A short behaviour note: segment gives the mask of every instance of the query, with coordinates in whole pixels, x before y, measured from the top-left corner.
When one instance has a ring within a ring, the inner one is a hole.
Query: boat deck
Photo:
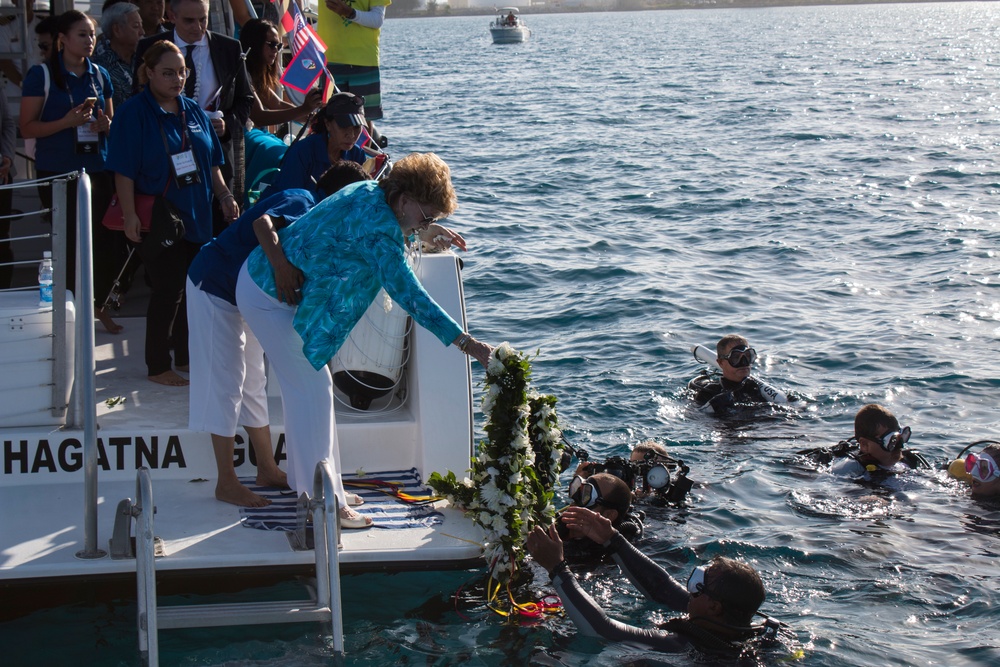
[[[121,318],[122,334],[108,335],[98,326],[95,349],[98,409],[98,439],[102,449],[98,474],[98,548],[108,552],[117,504],[125,498],[136,499],[135,469],[143,465],[151,469],[155,513],[154,532],[163,542],[163,555],[155,561],[158,574],[213,571],[282,570],[313,567],[314,552],[293,549],[288,532],[253,529],[240,524],[240,508],[214,499],[216,471],[209,435],[187,430],[188,389],[161,386],[147,380],[143,356],[144,318]],[[88,560],[75,557],[84,545],[83,433],[49,426],[0,430],[3,440],[0,498],[0,583],[57,578],[96,578],[135,572],[135,560],[106,557]],[[412,336],[414,350],[425,348],[422,361],[410,361],[407,405],[386,415],[353,414],[338,407],[338,435],[345,472],[374,471],[415,467],[424,480],[433,471],[448,468],[461,472],[467,466],[471,439],[471,402],[468,424],[454,418],[465,445],[441,445],[448,419],[429,419],[426,410],[448,398],[448,390],[423,380],[434,372],[469,373],[453,363],[461,355],[442,356],[447,351],[419,327]],[[459,568],[481,565],[482,532],[444,500],[433,504],[443,516],[443,525],[397,529],[342,530],[341,564],[344,571]],[[283,446],[281,396],[270,396],[272,436],[279,452]],[[239,476],[252,478],[255,474],[242,438],[238,438]],[[458,386],[449,416],[468,391]],[[400,502],[388,497],[375,502]]]

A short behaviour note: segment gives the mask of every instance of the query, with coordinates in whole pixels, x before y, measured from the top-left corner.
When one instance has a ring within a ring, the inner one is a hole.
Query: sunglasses
[[[282,43],[278,41],[265,41],[263,45],[270,47],[271,49],[278,50],[282,47]]]
[[[908,441],[911,435],[911,431],[910,427],[905,427],[898,431],[893,431],[885,433],[881,438],[877,436],[863,436],[867,439],[877,443],[885,452],[892,452],[902,448]]]
[[[749,367],[757,358],[757,353],[753,348],[740,346],[731,349],[727,357],[720,357],[720,361],[726,360],[732,367],[736,368]]]
[[[705,579],[707,572],[709,566],[702,565],[695,568],[689,577],[687,583],[687,589],[691,596],[696,598],[703,594],[710,595]]]
[[[421,225],[425,227],[431,224],[438,222],[439,219],[432,216],[428,216],[423,210],[419,202],[414,200],[422,217]]]
[[[591,508],[597,505],[604,505],[604,500],[597,485],[591,482],[587,482],[579,476],[574,476],[569,486],[569,494],[573,505],[587,508]]]
[[[966,472],[975,480],[981,483],[987,483],[1000,478],[1000,468],[990,455],[984,453],[976,454],[972,453],[967,456],[965,462]]]

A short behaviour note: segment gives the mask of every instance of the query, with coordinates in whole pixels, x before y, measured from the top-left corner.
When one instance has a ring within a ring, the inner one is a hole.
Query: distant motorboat
[[[498,10],[497,17],[490,23],[490,27],[493,43],[498,44],[520,43],[526,41],[530,35],[530,30],[519,15],[519,10],[515,7],[505,7]]]

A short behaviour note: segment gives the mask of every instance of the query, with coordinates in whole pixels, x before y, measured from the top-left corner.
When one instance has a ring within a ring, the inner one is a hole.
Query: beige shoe
[[[371,527],[374,523],[370,517],[362,515],[347,508],[340,509],[339,519],[341,528],[346,529],[362,529]]]

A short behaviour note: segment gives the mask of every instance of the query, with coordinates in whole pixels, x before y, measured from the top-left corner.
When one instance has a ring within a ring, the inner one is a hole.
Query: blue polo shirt
[[[44,104],[39,120],[48,122],[60,120],[72,109],[81,104],[89,97],[97,97],[94,114],[98,108],[107,113],[106,100],[112,99],[113,89],[109,73],[102,67],[86,59],[87,69],[81,77],[65,69],[63,56],[60,51],[58,58],[65,86],[57,87],[50,70],[48,97]],[[102,134],[99,139],[98,152],[91,154],[76,154],[76,128],[67,128],[47,137],[37,138],[36,143],[36,168],[43,171],[64,172],[84,168],[93,173],[104,171],[109,139]],[[22,97],[45,98],[44,69],[47,65],[36,65],[31,67],[24,79],[22,90]]]
[[[316,183],[325,172],[332,166],[327,149],[327,136],[323,134],[312,134],[307,137],[292,144],[287,150],[278,175],[268,191],[275,191],[297,188],[306,189],[321,199],[323,194],[318,191]],[[342,152],[341,159],[358,163],[363,165],[368,156],[359,146],[355,145],[348,151]]]
[[[146,87],[142,92],[126,101],[115,114],[109,140],[106,168],[134,180],[136,192],[155,195],[162,194],[179,209],[186,226],[185,239],[200,246],[212,239],[212,168],[224,164],[222,147],[208,117],[193,99],[178,96],[181,114],[174,114],[163,110]],[[172,172],[167,147],[172,155],[187,147],[193,149],[201,183],[179,188]]]
[[[208,293],[223,299],[236,306],[235,292],[239,271],[250,254],[259,244],[253,228],[254,221],[266,214],[276,220],[276,227],[280,229],[295,221],[316,205],[316,198],[306,190],[294,189],[280,192],[266,197],[249,209],[217,237],[202,247],[189,268],[188,275],[194,285]]]

